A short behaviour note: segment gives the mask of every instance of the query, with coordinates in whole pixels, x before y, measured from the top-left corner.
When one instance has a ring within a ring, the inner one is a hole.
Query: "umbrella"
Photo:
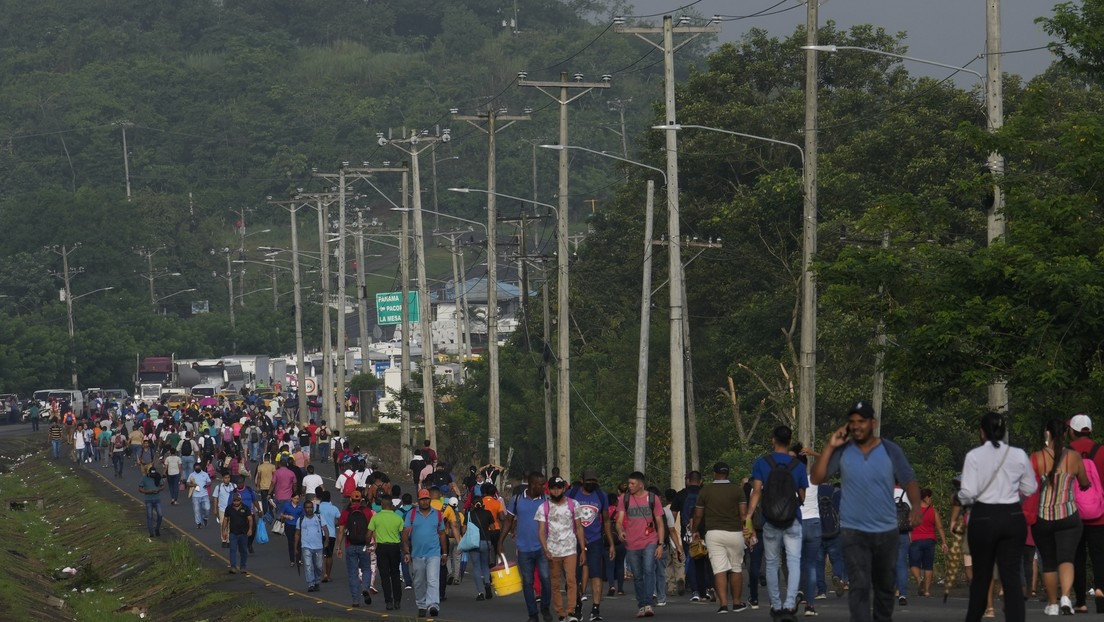
[[[199,403],[201,407],[213,407],[218,405],[218,400],[213,397],[203,397]]]

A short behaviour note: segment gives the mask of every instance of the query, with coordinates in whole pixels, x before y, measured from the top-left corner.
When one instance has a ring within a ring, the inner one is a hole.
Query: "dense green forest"
[[[612,76],[612,87],[571,104],[571,143],[620,154],[625,131],[629,158],[663,168],[663,135],[647,128],[662,121],[662,64],[652,45],[610,30],[617,3],[521,1],[515,23],[512,3],[325,1],[182,1],[165,7],[130,1],[21,3],[0,1],[0,222],[5,260],[0,266],[0,389],[21,391],[68,383],[66,308],[56,300],[62,259],[49,246],[82,244],[69,255],[75,294],[115,287],[75,302],[82,385],[127,383],[137,352],[201,356],[235,351],[291,351],[290,301],[257,295],[228,323],[224,249],[287,246],[287,214],[265,199],[325,187],[310,174],[350,163],[399,161],[402,153],[376,144],[376,132],[451,129],[454,139],[437,150],[439,186],[486,187],[485,135],[450,119],[449,111],[533,110],[533,120],[507,128],[498,138],[499,191],[553,202],[556,158],[532,145],[555,141],[559,110],[548,98],[515,85],[519,70],[535,80],[557,80],[561,72]],[[1042,16],[1060,61],[1031,81],[1004,76],[1005,128],[988,134],[981,86],[963,91],[948,80],[915,77],[892,58],[862,54],[820,55],[817,423],[824,434],[858,397],[869,397],[879,354],[886,378],[884,431],[914,456],[925,482],[940,488],[973,442],[989,381],[1008,381],[1015,441],[1030,447],[1043,420],[1092,409],[1104,396],[1104,281],[1100,195],[1103,48],[1095,42],[1102,2],[1087,0],[1083,9],[1064,4]],[[679,132],[682,231],[722,245],[685,255],[700,463],[723,457],[739,463],[761,450],[771,425],[793,422],[801,263],[802,160],[795,149],[709,132]],[[571,176],[571,218],[590,229],[572,260],[573,461],[617,473],[631,464],[645,180],[650,171],[575,152]],[[779,39],[753,28],[738,43],[719,46],[703,37],[677,53],[678,121],[796,142],[804,131],[804,30]],[[504,440],[528,467],[543,463],[542,363],[552,354],[543,341],[539,304],[501,355]],[[472,383],[455,390],[440,419],[443,451],[466,461],[485,445],[486,369],[474,363]],[[657,301],[651,325],[649,472],[668,472],[667,309]],[[870,25],[841,31],[829,22],[819,30],[819,42],[907,53],[907,39]],[[1006,236],[988,246],[985,228],[993,181],[984,161],[993,149],[1005,155]],[[473,219],[483,214],[478,198],[441,192],[440,210]],[[357,205],[392,223],[386,198],[365,190]],[[150,250],[158,277],[158,297],[187,287],[198,291],[149,305]],[[395,254],[375,250],[374,272],[395,273]],[[248,271],[247,290],[266,287],[266,272]],[[127,201],[122,139],[125,127],[132,197]],[[188,301],[210,300],[212,313],[190,316]],[[380,179],[380,189],[398,201],[394,180]],[[664,262],[657,252],[655,285],[666,281]],[[249,237],[245,245],[233,225],[244,217]],[[312,321],[308,339],[319,344],[319,327]],[[318,234],[306,218],[307,247]],[[528,208],[499,203],[505,215]]]

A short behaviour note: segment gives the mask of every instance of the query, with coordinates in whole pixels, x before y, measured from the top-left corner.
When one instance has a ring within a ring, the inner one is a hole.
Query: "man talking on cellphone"
[[[860,400],[849,411],[846,424],[830,434],[821,457],[814,462],[810,475],[813,484],[822,484],[838,473],[841,481],[840,517],[844,558],[850,582],[849,599],[850,619],[856,622],[890,622],[893,613],[898,540],[897,511],[893,496],[894,484],[900,485],[905,490],[911,505],[910,522],[914,527],[921,522],[919,488],[912,468],[900,447],[893,442],[875,435],[877,424],[871,404]]]

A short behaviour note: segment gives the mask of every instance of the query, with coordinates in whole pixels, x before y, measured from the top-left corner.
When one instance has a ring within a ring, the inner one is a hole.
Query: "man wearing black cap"
[[[894,484],[902,486],[906,492],[912,508],[910,519],[913,526],[919,525],[921,519],[919,489],[913,470],[899,445],[875,435],[877,425],[872,407],[865,401],[860,401],[849,411],[847,423],[829,436],[823,452],[813,465],[810,478],[814,484],[824,483],[836,474],[840,475],[842,487],[840,515],[845,564],[850,582],[849,603],[851,621],[891,621],[895,599],[895,581],[898,546],[897,512],[893,497]]]
[[[745,544],[742,528],[747,505],[742,486],[729,480],[730,466],[723,462],[718,462],[713,466],[713,482],[702,489],[697,498],[693,516],[688,525],[692,539],[700,538],[699,531],[704,524],[706,545],[714,575],[715,592],[720,603],[718,613],[728,612],[728,593],[731,589],[732,612],[744,611],[748,606],[741,600],[742,590],[742,568]]]

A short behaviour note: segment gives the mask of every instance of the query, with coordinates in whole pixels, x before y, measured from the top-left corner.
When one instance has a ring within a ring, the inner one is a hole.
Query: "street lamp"
[[[437,163],[452,160],[459,160],[461,156],[456,155],[434,159],[432,161],[432,172],[433,208],[435,215],[434,231],[439,231],[439,215],[438,195],[437,172]]]
[[[816,250],[816,234],[817,220],[815,198],[815,172],[810,174],[805,149],[795,143],[739,132],[706,126],[682,124],[654,125],[652,129],[668,131],[678,131],[684,129],[697,129],[733,135],[791,147],[801,154],[803,185],[803,216],[801,330],[800,337],[798,435],[800,441],[807,446],[811,446],[815,435],[816,331],[816,294],[812,263]]]
[[[193,292],[198,290],[195,288],[188,288],[155,299],[154,304],[159,303],[167,299],[184,293]]]
[[[644,472],[646,464],[646,448],[645,444],[647,409],[648,364],[650,340],[650,324],[654,198],[654,181],[648,180],[648,186],[645,222],[640,331],[638,351],[638,384],[637,389],[634,446],[634,470]],[[573,145],[540,145],[541,148],[556,150],[576,149],[652,170],[662,175],[666,186],[667,178],[665,171],[649,165],[605,152]],[[685,398],[685,384],[675,385],[676,374],[672,370],[671,399],[673,403],[681,403]],[[672,275],[671,287],[684,287],[684,278],[674,278],[685,275],[681,271],[679,275]],[[677,328],[685,338],[684,346],[689,348],[688,331],[684,322]],[[674,457],[671,462],[673,471],[680,464],[685,464],[685,455]],[[696,429],[691,435],[691,444],[696,462]],[[672,408],[672,436],[674,438],[677,412]],[[672,481],[680,477],[681,473],[676,471],[671,474]],[[672,451],[677,453],[681,449],[672,445]],[[671,325],[672,332],[677,327]]]
[[[72,355],[71,363],[72,367],[71,371],[74,390],[79,390],[76,362],[76,352],[75,329],[73,307],[72,303],[81,298],[97,293],[114,289],[114,287],[110,286],[94,290],[75,296],[71,296],[68,287],[68,279],[66,279],[66,286],[65,293],[67,309],[68,333]]]

